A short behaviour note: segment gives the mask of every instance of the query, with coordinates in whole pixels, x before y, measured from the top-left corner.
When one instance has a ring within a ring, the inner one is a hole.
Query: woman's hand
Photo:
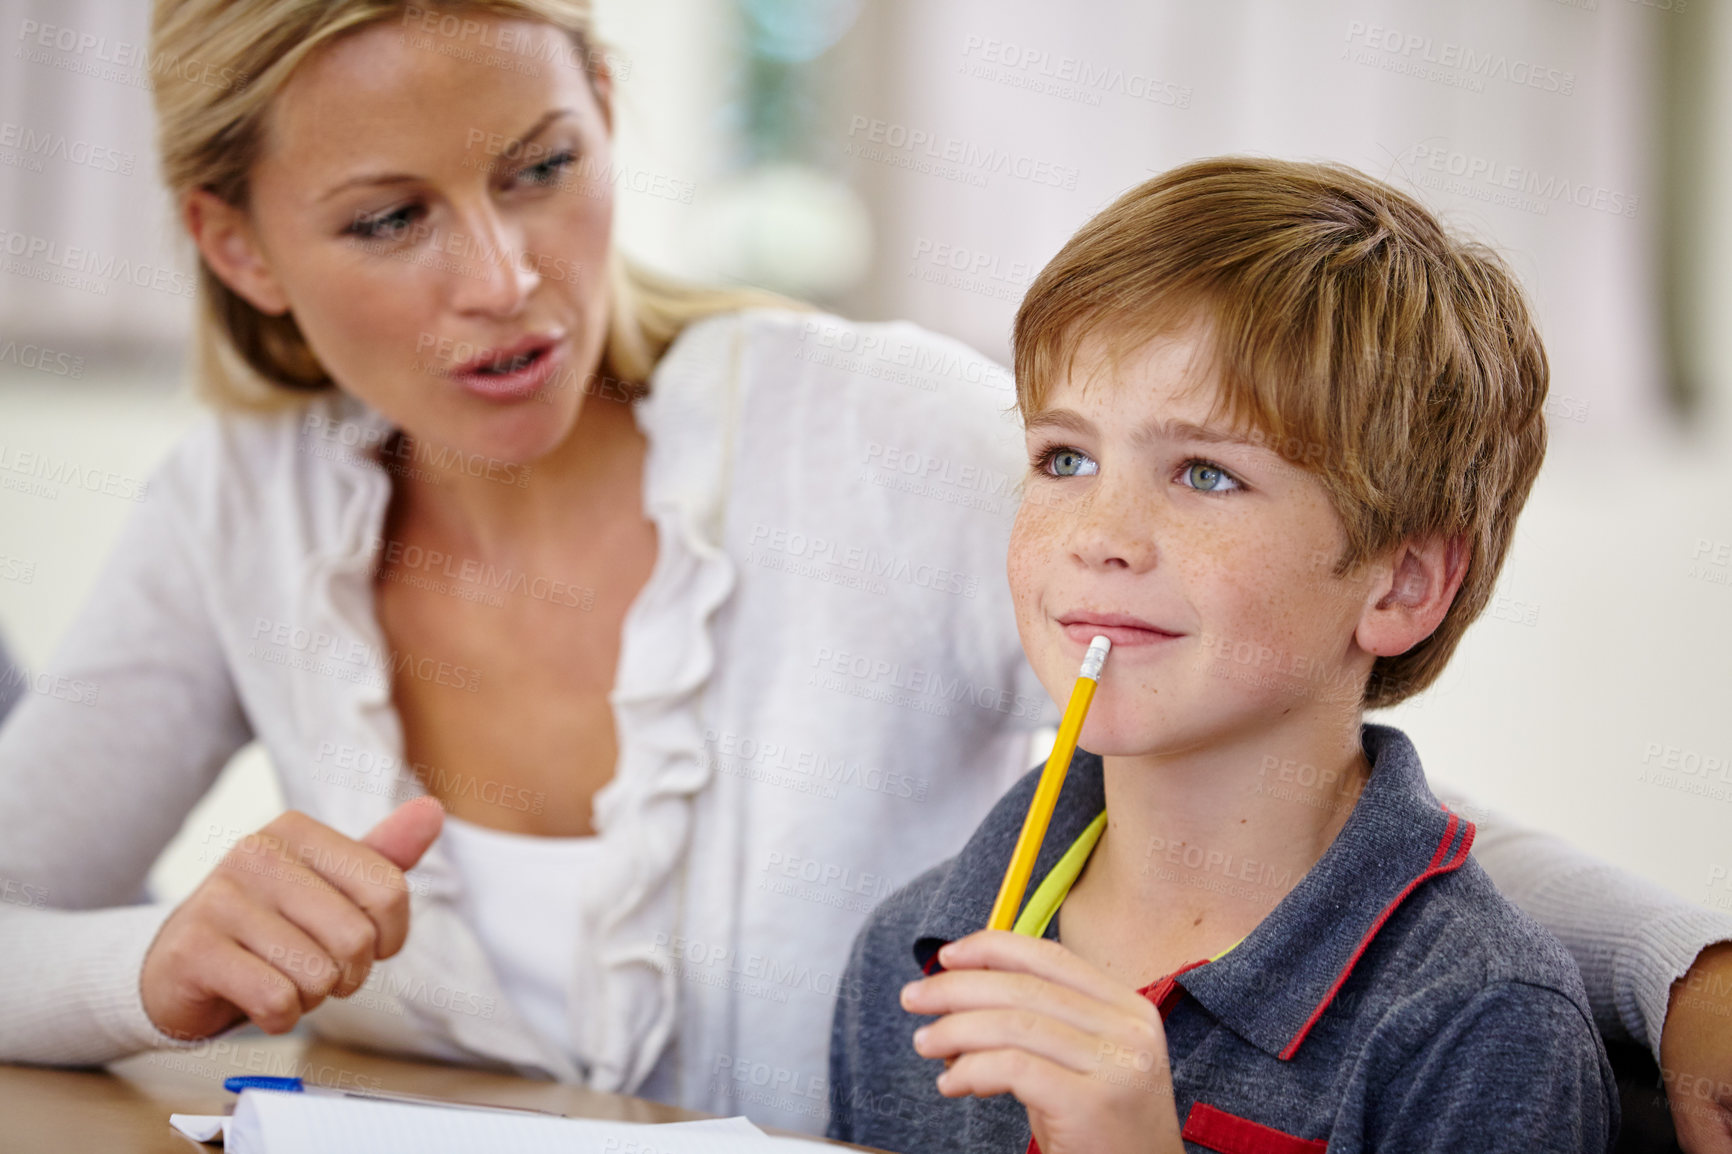
[[[902,1006],[913,1013],[942,1016],[913,1035],[916,1051],[925,1057],[948,1059],[936,1086],[947,1097],[1013,1094],[1024,1104],[1042,1154],[1113,1154],[1118,1151],[1182,1151],[1164,1033],[1158,1009],[1141,995],[1054,942],[1001,931],[981,931],[943,947],[938,957],[947,972],[909,984],[902,992]]]
[[[413,867],[442,830],[443,810],[436,800],[423,797],[404,803],[357,842],[296,811],[287,812],[233,847],[200,886],[167,918],[143,961],[141,989],[145,1011],[161,1032],[186,1040],[207,1037],[247,1018],[272,1035],[286,1031],[327,996],[346,997],[362,986],[374,960],[388,958],[402,948],[408,934],[408,887],[403,871]]]
[[[1732,943],[1721,943],[1704,949],[1685,976],[1674,984],[1661,1039],[1662,1079],[1666,1088],[1679,1145],[1690,1154],[1732,1154]]]

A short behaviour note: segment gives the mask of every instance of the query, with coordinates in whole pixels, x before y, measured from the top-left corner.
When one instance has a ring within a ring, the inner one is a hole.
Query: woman
[[[0,734],[0,875],[42,888],[45,908],[0,907],[8,981],[0,994],[0,1058],[81,1063],[208,1037],[246,1018],[279,1032],[302,1016],[335,1040],[545,1074],[804,1130],[823,1129],[826,1026],[848,946],[870,905],[947,852],[1031,759],[1031,735],[1056,713],[1022,659],[1001,573],[1012,488],[1024,469],[1006,374],[963,347],[907,325],[860,326],[731,294],[681,290],[632,271],[611,247],[610,80],[583,0],[499,0],[441,12],[377,0],[158,0],[151,55],[203,63],[159,72],[156,96],[165,173],[201,257],[200,378],[223,408],[165,463],[57,664],[96,687],[96,705],[33,697]],[[128,906],[148,865],[233,751],[254,737],[267,747],[292,811],[253,837],[211,836],[214,873],[179,907]],[[1724,928],[1674,903],[1651,920],[1611,917],[1578,953],[1623,934],[1620,974],[1589,970],[1599,1003],[1657,1025],[1670,981]],[[1493,876],[1546,882],[1560,932],[1588,921],[1555,844],[1493,828],[1481,837]],[[1618,878],[1620,901],[1644,900],[1641,883]]]

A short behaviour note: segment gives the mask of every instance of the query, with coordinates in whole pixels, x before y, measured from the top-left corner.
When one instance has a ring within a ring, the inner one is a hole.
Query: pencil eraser
[[[1092,640],[1085,655],[1081,670],[1080,676],[1094,680],[1098,680],[1111,645],[1110,639],[1103,635],[1097,635]]]

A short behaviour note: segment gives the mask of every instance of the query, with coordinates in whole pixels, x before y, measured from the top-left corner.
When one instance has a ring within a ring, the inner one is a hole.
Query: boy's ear
[[[1354,639],[1361,649],[1375,656],[1382,657],[1403,654],[1430,636],[1442,622],[1459,589],[1467,568],[1468,548],[1464,537],[1428,537],[1403,543],[1390,554],[1388,573],[1371,587]]]
[[[280,315],[288,311],[288,300],[263,253],[245,210],[229,204],[208,190],[200,188],[190,191],[183,205],[182,216],[185,227],[211,270],[225,285],[266,315]]]

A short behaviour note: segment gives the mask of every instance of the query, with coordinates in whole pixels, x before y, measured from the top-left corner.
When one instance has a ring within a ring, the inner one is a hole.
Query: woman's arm
[[[8,979],[0,985],[0,1059],[60,1063],[95,1063],[167,1041],[143,1011],[139,985],[142,960],[170,907],[138,905],[148,869],[231,755],[251,737],[209,618],[210,608],[187,532],[190,504],[181,475],[185,450],[157,473],[50,668],[24,671],[27,693],[0,730],[0,960]]]
[[[1664,888],[1578,850],[1561,839],[1516,824],[1445,787],[1435,787],[1441,801],[1466,814],[1479,827],[1472,852],[1502,893],[1563,942],[1578,963],[1599,1030],[1610,1039],[1628,1038],[1648,1047],[1659,1061],[1661,1035],[1674,982],[1683,977],[1707,945],[1732,939],[1732,917],[1687,902]]]
[[[1578,963],[1598,1028],[1608,1039],[1628,1038],[1651,1049],[1659,1066],[1679,1143],[1690,1154],[1732,1154],[1732,947],[1716,944],[1732,942],[1732,918],[1685,901],[1664,888],[1606,863],[1554,837],[1521,827],[1472,805],[1459,795],[1439,790],[1440,798],[1469,815],[1479,827],[1473,853],[1502,892],[1563,942]]]

